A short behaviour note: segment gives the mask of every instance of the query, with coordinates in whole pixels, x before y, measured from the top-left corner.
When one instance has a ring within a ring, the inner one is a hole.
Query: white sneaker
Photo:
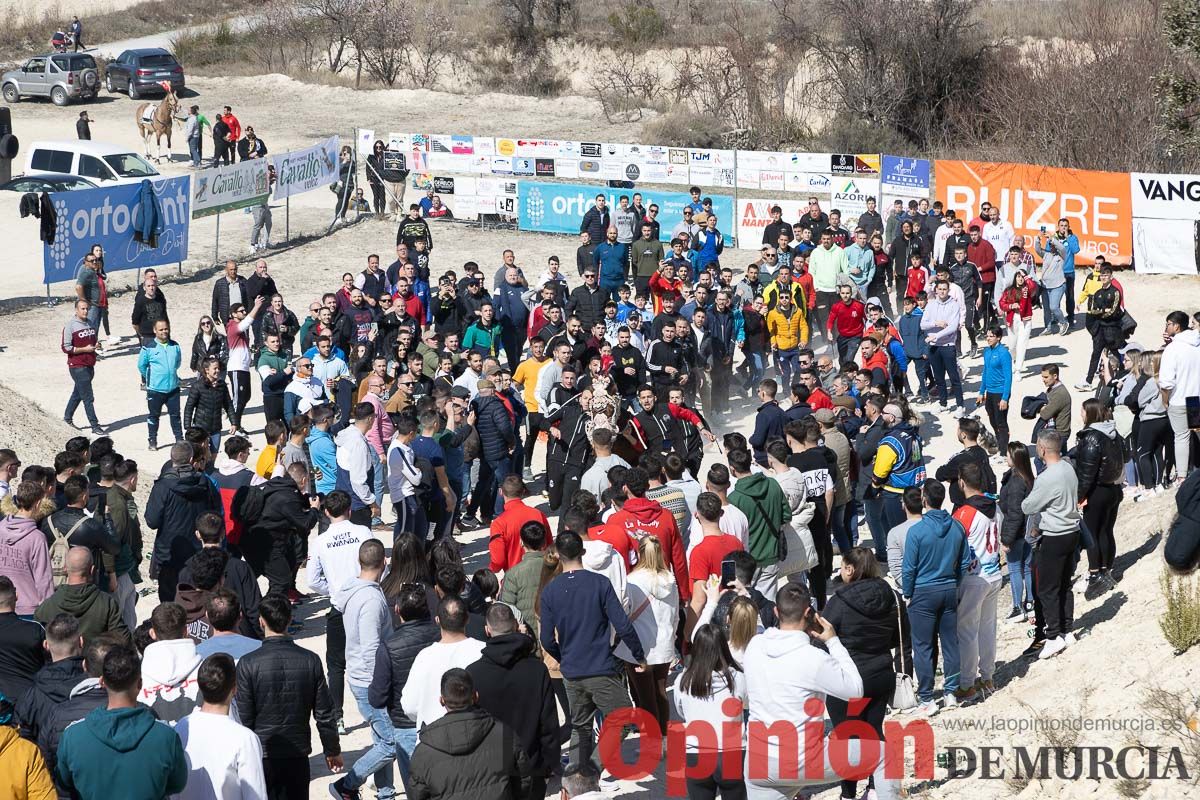
[[[1061,637],[1064,642],[1064,646],[1069,646],[1075,644],[1077,640],[1072,633],[1068,632]]]
[[[949,709],[957,707],[959,703],[953,692],[945,692],[943,699],[943,709]]]
[[[969,411],[964,407],[956,411],[955,418],[961,419],[975,416],[975,412]]]
[[[114,335],[109,337],[106,341],[106,345],[115,345],[119,344],[123,339],[119,336]]]
[[[1079,382],[1074,385],[1074,388],[1081,391],[1089,391],[1093,389],[1093,387],[1090,383],[1084,382]]]
[[[923,703],[920,703],[908,712],[910,714],[914,716],[929,717],[936,715],[940,709],[935,700],[931,700]]]
[[[1064,651],[1068,646],[1064,638],[1061,636],[1052,640],[1048,640],[1043,647],[1041,652],[1038,656],[1039,660],[1046,660],[1055,656]]]

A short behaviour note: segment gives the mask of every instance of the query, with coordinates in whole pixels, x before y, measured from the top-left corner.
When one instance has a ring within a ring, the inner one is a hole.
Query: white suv
[[[160,173],[141,156],[122,146],[93,141],[73,140],[35,142],[29,147],[24,174],[57,173],[76,175],[91,180],[99,186],[140,183],[143,179],[160,177]]]

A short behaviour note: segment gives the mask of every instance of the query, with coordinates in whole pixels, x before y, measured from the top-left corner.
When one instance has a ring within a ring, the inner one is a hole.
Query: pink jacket
[[[380,457],[386,459],[385,453],[394,435],[394,425],[385,409],[385,404],[379,396],[372,392],[367,392],[363,397],[363,401],[371,403],[375,411],[375,423],[366,433],[366,440]]]
[[[8,516],[0,520],[0,573],[10,578],[17,593],[16,613],[20,615],[31,615],[41,603],[53,594],[54,589],[47,542],[45,536],[33,520],[15,516]]]

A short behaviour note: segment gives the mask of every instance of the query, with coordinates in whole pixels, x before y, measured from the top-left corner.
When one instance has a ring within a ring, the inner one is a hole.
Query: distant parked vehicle
[[[161,83],[168,82],[177,95],[186,87],[183,68],[169,51],[161,48],[140,48],[123,51],[117,59],[106,64],[105,87],[110,94],[125,90],[131,99],[138,99],[149,92],[164,93]]]
[[[25,175],[65,174],[83,177],[99,185],[136,184],[147,178],[158,178],[161,174],[139,155],[130,151],[124,146],[93,141],[65,140],[61,141],[37,141],[28,146]]]
[[[6,191],[23,193],[30,192],[50,192],[69,191],[92,188],[97,188],[98,184],[92,181],[76,175],[61,173],[43,173],[45,174],[25,175],[14,178],[0,185],[0,191]]]
[[[73,101],[93,99],[99,92],[99,76],[96,61],[91,55],[84,53],[53,53],[30,58],[21,68],[4,73],[0,80],[4,100],[11,104],[17,103],[23,96],[36,97],[49,97],[56,105],[64,106]]]

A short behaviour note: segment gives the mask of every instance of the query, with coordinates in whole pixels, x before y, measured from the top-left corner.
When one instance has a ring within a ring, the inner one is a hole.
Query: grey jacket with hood
[[[334,592],[331,599],[335,608],[341,612],[346,623],[346,677],[352,685],[364,688],[370,686],[374,672],[374,664],[380,643],[388,638],[393,632],[392,617],[387,601],[379,583],[356,577]]]

